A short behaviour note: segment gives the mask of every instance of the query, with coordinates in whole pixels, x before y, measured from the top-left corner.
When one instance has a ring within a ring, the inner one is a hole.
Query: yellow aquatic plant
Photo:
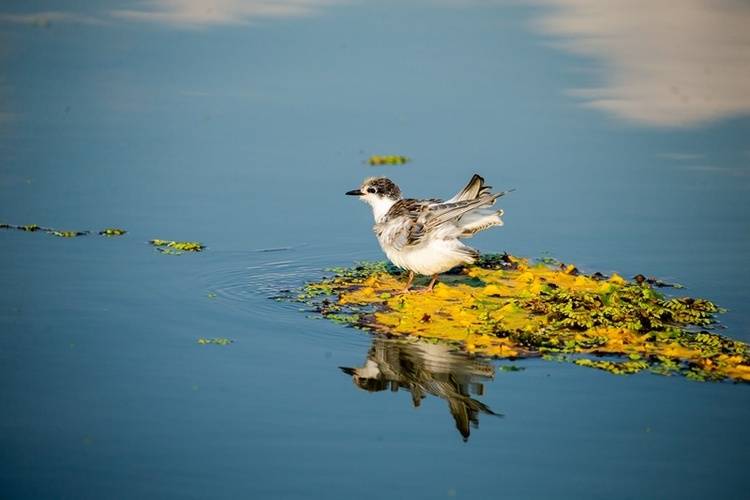
[[[385,263],[363,264],[354,268],[334,270],[334,276],[308,285],[295,298],[311,305],[326,318],[359,327],[392,335],[417,337],[452,343],[458,348],[473,354],[502,358],[549,356],[620,374],[634,373],[645,370],[663,374],[677,374],[700,380],[723,380],[750,381],[750,355],[746,344],[710,331],[719,308],[707,300],[684,297],[670,297],[655,290],[648,280],[629,281],[618,275],[584,275],[575,266],[549,262],[532,263],[528,260],[507,255],[491,255],[456,274],[445,276],[432,293],[398,293],[403,287],[403,277]]]

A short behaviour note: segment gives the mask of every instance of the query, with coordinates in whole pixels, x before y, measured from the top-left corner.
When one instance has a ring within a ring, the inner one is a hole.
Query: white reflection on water
[[[19,14],[0,14],[0,22],[27,25],[42,27],[48,27],[54,23],[82,24],[93,25],[105,24],[103,20],[92,16],[72,12],[54,11],[44,11],[42,12]]]
[[[337,2],[330,0],[152,0],[147,2],[142,2],[137,8],[113,11],[112,15],[130,20],[163,23],[176,26],[196,27],[210,25],[216,25],[247,24],[258,18],[274,18],[306,16],[314,14],[323,7]]]
[[[533,11],[533,26],[539,31],[555,39],[555,46],[572,53],[592,58],[601,63],[600,81],[590,87],[567,90],[586,106],[606,111],[631,122],[660,127],[688,127],[750,113],[750,2],[739,0],[615,0],[604,2],[592,0],[431,0],[423,5],[477,8],[489,4],[501,7],[520,2],[542,7]],[[0,22],[48,27],[54,23],[108,24],[116,20],[146,22],[181,28],[248,24],[264,19],[299,17],[318,14],[328,6],[352,3],[351,0],[138,0],[123,3],[124,8],[87,14],[57,11],[30,13],[0,13]]]
[[[596,0],[534,0],[553,8],[534,23],[546,34],[561,38],[559,46],[571,52],[596,58],[604,64],[603,83],[595,87],[570,91],[588,106],[607,111],[627,120],[652,126],[683,127],[750,113],[750,3],[730,0],[713,1],[697,0],[602,1]]]

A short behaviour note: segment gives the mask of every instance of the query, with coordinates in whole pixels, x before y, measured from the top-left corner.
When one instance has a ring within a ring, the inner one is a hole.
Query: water
[[[626,377],[540,360],[523,361],[523,372],[502,371],[502,362],[466,359],[435,347],[391,342],[320,320],[268,297],[321,276],[322,269],[380,257],[366,207],[342,195],[370,174],[390,175],[410,196],[451,196],[476,170],[498,189],[518,189],[504,200],[506,227],[481,234],[472,242],[478,249],[534,256],[548,252],[585,270],[653,275],[685,284],[692,295],[710,298],[730,310],[721,318],[731,336],[749,341],[750,251],[748,78],[746,5],[729,3],[721,10],[686,1],[679,16],[662,7],[648,11],[587,10],[587,3],[481,4],[457,2],[277,3],[285,8],[266,10],[258,3],[124,2],[101,4],[5,2],[0,13],[0,220],[68,229],[127,228],[121,239],[92,236],[70,239],[6,230],[0,232],[0,414],[0,489],[2,498],[420,498],[741,497],[749,454],[750,393],[744,385],[699,383],[647,374]],[[203,241],[209,248],[202,254],[162,256],[144,242],[153,238]],[[342,368],[367,368],[369,359],[389,371],[362,390]],[[410,165],[375,169],[362,163],[370,154],[405,154],[415,159]],[[457,402],[478,409],[466,443]],[[233,339],[230,346],[198,345],[199,337]],[[671,29],[653,28],[667,16]],[[426,395],[415,409],[413,392]]]

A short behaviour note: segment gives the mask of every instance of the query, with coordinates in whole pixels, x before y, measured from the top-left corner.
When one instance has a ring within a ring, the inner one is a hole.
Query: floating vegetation
[[[397,269],[385,263],[359,263],[356,267],[333,269],[333,276],[304,286],[293,298],[308,305],[325,318],[355,327],[397,336],[410,336],[452,344],[466,353],[511,359],[534,356],[568,362],[621,374],[649,371],[665,375],[680,375],[697,380],[719,380],[750,381],[750,351],[746,344],[710,331],[716,324],[715,316],[723,310],[706,299],[667,296],[655,290],[648,280],[629,281],[617,274],[606,276],[602,274],[585,275],[574,266],[551,260],[535,263],[505,254],[485,255],[477,264],[444,276],[433,292],[400,294],[404,278]]]
[[[367,161],[371,166],[388,165],[399,165],[407,163],[411,161],[409,157],[397,155],[372,155]]]
[[[155,239],[148,242],[157,248],[161,252],[165,254],[175,255],[179,255],[185,252],[200,252],[204,250],[205,246],[198,242],[182,242],[167,240]]]
[[[69,238],[88,235],[90,233],[87,231],[65,231],[53,230],[47,232],[50,234],[58,237]]]
[[[17,225],[1,223],[0,225],[0,229],[14,229],[27,232],[43,232],[57,237],[66,238],[70,238],[89,235],[92,232],[88,230],[79,231],[61,230],[58,229],[43,227],[36,224]],[[98,232],[99,235],[108,236],[119,236],[124,234],[128,231],[116,228],[108,228]]]
[[[0,224],[0,229],[13,229],[28,232],[43,232],[55,236],[65,238],[69,238],[88,235],[91,231],[76,231],[60,230],[52,228],[43,227],[36,224],[19,225],[7,224]]]
[[[18,225],[8,224],[4,223],[0,223],[0,229],[12,229],[29,232],[35,232],[39,231],[46,232],[51,232],[56,230],[49,228],[44,228],[36,224]]]
[[[204,338],[202,337],[198,339],[197,343],[203,345],[207,345],[211,344],[216,345],[220,345],[224,346],[233,343],[233,340],[226,338]]]
[[[110,237],[115,236],[120,236],[126,234],[127,231],[119,228],[106,228],[98,232],[99,235]]]
[[[202,252],[207,247],[199,242],[189,242],[155,239],[148,242],[155,247],[162,253],[173,255],[179,255],[185,252]],[[13,229],[28,232],[43,232],[57,237],[68,238],[89,235],[91,231],[71,231],[42,227],[36,224],[20,225],[16,225],[4,223],[0,223],[0,229]],[[128,231],[118,228],[110,227],[98,231],[99,235],[107,237],[115,237],[124,235]]]
[[[636,283],[641,284],[646,283],[653,286],[661,288],[667,287],[672,288],[684,288],[681,284],[677,283],[671,283],[665,282],[653,277],[647,277],[641,274],[636,275],[632,278]]]

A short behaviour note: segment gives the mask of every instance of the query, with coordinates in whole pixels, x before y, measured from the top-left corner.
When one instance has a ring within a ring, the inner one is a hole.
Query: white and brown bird
[[[359,188],[345,194],[357,196],[372,207],[375,224],[373,228],[381,247],[391,262],[398,267],[410,271],[404,292],[410,290],[415,274],[433,276],[426,290],[431,292],[440,274],[456,266],[474,263],[479,256],[478,252],[460,241],[493,226],[501,226],[503,211],[493,207],[497,199],[508,192],[492,193],[481,176],[475,174],[466,186],[449,200],[429,199],[423,200],[403,198],[399,187],[389,179],[382,177],[367,178]]]

